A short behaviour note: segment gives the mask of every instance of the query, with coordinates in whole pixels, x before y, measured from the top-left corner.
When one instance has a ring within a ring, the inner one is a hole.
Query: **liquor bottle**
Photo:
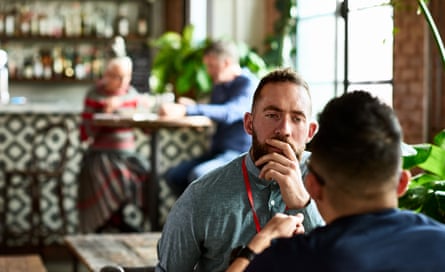
[[[52,63],[52,59],[50,50],[46,49],[42,49],[40,55],[41,55],[43,70],[43,78],[49,80],[47,79],[51,79],[53,76]]]
[[[5,31],[5,15],[2,10],[1,12],[0,10],[0,35],[4,35]]]
[[[127,10],[127,6],[123,5],[120,5],[118,15],[116,19],[116,33],[120,35],[125,37],[126,36],[129,34],[129,21],[127,15],[128,11]]]
[[[148,31],[147,23],[147,19],[145,15],[142,11],[142,9],[140,9],[137,22],[137,32],[139,36],[144,37],[147,35],[147,29]]]
[[[6,15],[5,20],[5,34],[8,36],[15,36],[16,34],[16,21],[17,11],[15,7],[9,11]]]
[[[62,53],[62,48],[59,46],[57,46],[53,48],[52,53],[53,64],[52,65],[53,77],[58,79],[62,78],[63,74],[64,65],[64,61]]]
[[[36,52],[33,57],[32,66],[33,64],[33,77],[36,79],[41,79],[43,76],[43,66],[41,57],[39,53],[37,52]]]
[[[20,32],[22,36],[27,36],[30,34],[31,30],[31,24],[32,14],[29,7],[30,6],[24,5],[21,8],[19,18],[19,20]]]

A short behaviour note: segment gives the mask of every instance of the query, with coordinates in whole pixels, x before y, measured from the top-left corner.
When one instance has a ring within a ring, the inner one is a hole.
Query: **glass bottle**
[[[128,15],[127,6],[125,5],[120,5],[119,8],[118,15],[116,19],[116,33],[120,35],[125,37],[126,36],[129,34],[129,27],[130,27],[128,18],[127,13]]]

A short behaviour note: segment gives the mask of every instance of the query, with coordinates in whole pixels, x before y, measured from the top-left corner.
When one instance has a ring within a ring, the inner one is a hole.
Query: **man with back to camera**
[[[239,156],[227,164],[210,172],[191,184],[176,202],[169,214],[158,245],[159,262],[155,271],[224,271],[228,266],[232,250],[247,243],[276,213],[284,212],[290,214],[303,213],[305,217],[304,226],[307,232],[319,225],[324,224],[314,203],[305,188],[302,177],[307,173],[306,164],[310,154],[305,151],[306,143],[310,141],[317,129],[317,125],[311,118],[311,100],[307,83],[297,74],[289,69],[277,69],[262,78],[254,94],[251,112],[244,115],[244,127],[247,133],[252,136],[252,145],[249,151]]]
[[[426,271],[433,272],[445,271],[445,258],[443,258],[443,249],[445,242],[445,226],[422,214],[398,210],[398,198],[405,193],[411,176],[409,171],[401,169],[401,159],[402,131],[396,116],[390,107],[363,91],[355,91],[334,99],[329,102],[319,117],[319,130],[311,142],[309,149],[312,153],[309,165],[309,173],[306,178],[306,187],[326,222],[326,226],[315,229],[306,235],[295,235],[296,227],[304,218],[277,214],[248,244],[241,255],[237,258],[226,272],[247,271],[307,271],[390,271],[411,272]]]
[[[213,42],[205,49],[203,60],[213,84],[209,104],[202,104],[190,103],[190,99],[185,103],[166,103],[160,106],[159,112],[160,116],[178,117],[189,115],[203,115],[208,117],[216,123],[216,129],[212,137],[210,149],[202,155],[183,162],[176,166],[169,169],[164,177],[171,190],[179,196],[191,182],[209,171],[230,161],[242,153],[247,151],[251,143],[250,137],[245,132],[243,126],[243,114],[249,110],[254,89],[258,80],[247,68],[240,68],[238,48],[232,41],[221,40]]]

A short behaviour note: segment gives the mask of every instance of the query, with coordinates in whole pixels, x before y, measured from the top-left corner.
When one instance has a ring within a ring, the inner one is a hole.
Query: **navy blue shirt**
[[[445,271],[445,226],[421,214],[416,214],[412,212],[390,209],[382,212],[351,216],[338,219],[326,226],[315,229],[307,235],[298,235],[289,239],[276,239],[270,247],[252,261],[246,271],[253,271],[257,272],[266,271],[325,271],[358,271],[362,272],[371,271],[383,271],[418,272],[423,271],[434,272]]]
[[[258,80],[249,70],[244,68],[241,75],[237,76],[233,81],[214,85],[212,91],[209,104],[200,104],[187,106],[187,115],[204,115],[216,122],[216,129],[212,139],[211,150],[214,153],[230,150],[241,152],[245,152],[250,148],[251,142],[251,137],[245,132],[243,124],[244,114],[250,110],[254,91],[257,85]]]

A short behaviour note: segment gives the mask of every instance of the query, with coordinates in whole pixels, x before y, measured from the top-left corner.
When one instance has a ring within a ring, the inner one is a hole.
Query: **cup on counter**
[[[174,94],[171,92],[165,92],[167,93],[157,94],[152,94],[144,93],[146,94],[141,94],[140,102],[142,103],[138,104],[138,108],[137,111],[140,112],[149,112],[157,114],[160,105],[164,103],[169,103],[174,102],[175,98]]]
[[[22,96],[16,96],[14,97],[10,97],[9,102],[9,104],[16,105],[23,105],[27,103],[27,98]]]

